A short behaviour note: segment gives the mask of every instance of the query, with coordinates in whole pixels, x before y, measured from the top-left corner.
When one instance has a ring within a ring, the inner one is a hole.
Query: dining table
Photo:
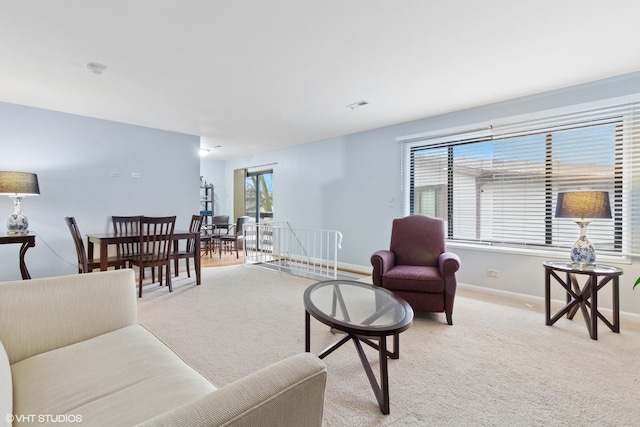
[[[109,245],[115,245],[123,243],[128,243],[135,242],[140,240],[140,234],[128,234],[109,232],[109,233],[87,234],[87,250],[89,259],[94,259],[94,247],[98,245],[99,249],[100,270],[105,272],[108,268],[108,249]],[[177,251],[181,240],[195,239],[195,255],[194,259],[197,285],[201,285],[201,271],[200,248],[200,233],[186,230],[175,230],[173,234],[174,251]]]

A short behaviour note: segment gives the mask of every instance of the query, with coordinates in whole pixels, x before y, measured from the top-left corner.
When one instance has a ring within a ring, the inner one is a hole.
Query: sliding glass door
[[[273,170],[264,170],[262,171],[248,172],[245,179],[245,203],[246,215],[251,217],[256,222],[271,222],[273,218],[273,183],[272,179],[273,175]]]

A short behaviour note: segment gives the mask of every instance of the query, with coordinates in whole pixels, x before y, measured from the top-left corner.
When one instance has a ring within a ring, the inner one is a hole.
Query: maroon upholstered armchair
[[[373,285],[385,288],[407,301],[416,312],[445,312],[448,325],[452,325],[452,316],[456,286],[455,272],[460,268],[460,260],[458,256],[446,251],[444,223],[441,219],[420,215],[414,215],[393,220],[390,249],[377,251],[370,257],[373,268]]]

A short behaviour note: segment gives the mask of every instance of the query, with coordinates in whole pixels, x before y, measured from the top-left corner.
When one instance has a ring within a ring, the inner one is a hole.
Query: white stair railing
[[[246,251],[245,262],[262,264],[290,272],[297,275],[322,278],[337,279],[338,269],[338,250],[341,249],[342,233],[333,230],[301,229],[292,228],[288,223],[252,223],[244,226]]]

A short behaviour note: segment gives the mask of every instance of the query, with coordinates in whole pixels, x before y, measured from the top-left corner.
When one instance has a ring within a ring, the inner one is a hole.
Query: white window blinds
[[[421,213],[446,219],[448,240],[505,246],[570,248],[579,235],[578,226],[568,218],[554,218],[557,192],[586,190],[609,191],[612,219],[594,219],[586,232],[599,254],[624,255],[640,253],[640,140],[639,108],[637,104],[628,104],[509,124],[494,124],[484,131],[430,138],[415,138],[403,143],[403,153],[406,164],[404,189],[407,193],[407,214]]]

